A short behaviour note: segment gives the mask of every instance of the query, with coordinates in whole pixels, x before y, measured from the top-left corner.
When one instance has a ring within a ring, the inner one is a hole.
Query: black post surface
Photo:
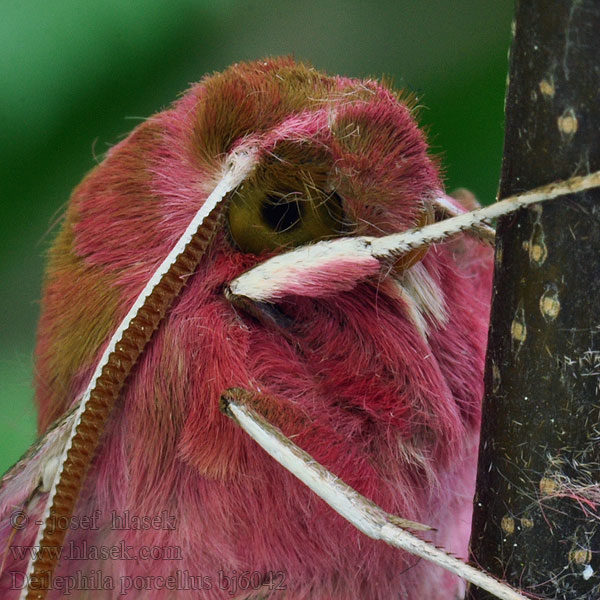
[[[498,227],[495,277],[485,381],[484,413],[471,546],[473,562],[535,597],[585,600],[600,599],[600,188],[538,205],[501,220]],[[499,197],[504,198],[551,182],[600,170],[600,2],[596,0],[521,0],[517,3],[506,110],[506,136]],[[472,587],[469,598],[479,600],[491,598],[489,594]]]

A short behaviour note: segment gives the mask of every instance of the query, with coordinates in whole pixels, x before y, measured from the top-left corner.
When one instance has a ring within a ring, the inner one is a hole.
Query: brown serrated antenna
[[[129,374],[172,303],[196,268],[216,233],[225,208],[224,198],[244,180],[255,164],[255,153],[246,150],[236,152],[228,161],[225,173],[206,200],[174,247],[150,279],[111,339],[80,402],[77,415],[51,488],[42,522],[34,547],[36,551],[29,563],[21,600],[43,600],[52,586],[52,576],[57,565],[67,529],[53,526],[61,519],[70,519],[109,414]]]

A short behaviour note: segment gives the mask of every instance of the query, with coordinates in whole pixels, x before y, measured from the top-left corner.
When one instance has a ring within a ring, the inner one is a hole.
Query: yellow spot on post
[[[533,520],[529,518],[524,517],[522,518],[521,519],[521,526],[525,529],[529,529],[533,528],[534,524]]]
[[[503,531],[506,535],[513,535],[515,528],[515,522],[513,518],[509,515],[505,515],[501,520],[501,527]]]
[[[592,559],[592,553],[590,549],[582,548],[577,549],[569,551],[569,562],[574,563],[580,565],[589,564]]]
[[[542,315],[547,322],[552,321],[558,316],[561,307],[557,289],[554,284],[549,284],[540,298],[539,304]]]
[[[542,79],[539,83],[539,88],[542,94],[546,97],[553,97],[555,94],[555,87],[553,81],[549,81],[546,79]]]
[[[578,122],[577,118],[573,109],[568,109],[558,118],[557,122],[559,130],[564,137],[571,138],[575,134],[578,129]]]
[[[527,245],[530,261],[540,267],[545,261],[548,255],[548,250],[545,240],[544,230],[541,223],[541,219],[543,208],[539,205],[535,205],[531,211],[535,218],[532,228],[532,232]],[[523,246],[525,248],[525,242]]]
[[[547,477],[543,477],[540,481],[539,486],[540,491],[544,496],[548,496],[553,494],[557,492],[558,485],[556,481],[552,479]]]
[[[530,257],[533,262],[540,264],[544,262],[547,255],[547,249],[545,245],[533,244],[530,248]]]
[[[514,340],[522,343],[526,340],[527,332],[525,322],[520,320],[517,316],[512,322],[511,327],[511,335]]]

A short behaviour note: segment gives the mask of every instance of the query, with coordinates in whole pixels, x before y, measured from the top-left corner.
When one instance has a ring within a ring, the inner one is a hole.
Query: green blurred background
[[[0,263],[2,288],[0,314],[0,473],[16,460],[35,438],[35,413],[31,383],[33,368],[32,356],[45,252],[56,231],[55,223],[63,211],[71,189],[105,152],[143,118],[162,108],[206,72],[221,70],[232,62],[280,54],[292,54],[328,72],[357,76],[391,76],[396,86],[408,88],[418,93],[433,152],[440,154],[445,165],[447,189],[465,185],[486,203],[495,198],[503,140],[503,104],[513,0],[417,0],[411,1],[317,0],[239,1],[229,0],[105,0],[98,2],[75,0],[3,0],[0,28],[3,51],[0,55],[0,195],[2,203]]]

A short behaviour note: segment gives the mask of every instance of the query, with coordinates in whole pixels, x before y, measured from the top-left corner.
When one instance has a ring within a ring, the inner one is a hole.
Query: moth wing
[[[0,520],[4,520],[9,512],[24,506],[35,493],[43,493],[49,491],[54,475],[57,470],[76,415],[76,407],[73,407],[69,412],[54,423],[43,436],[38,439],[27,451],[24,455],[0,480]]]
[[[33,543],[40,525],[48,493],[57,470],[76,416],[76,406],[54,423],[28,450],[24,455],[0,480],[0,594],[3,598],[18,597],[20,587],[23,583],[21,574],[25,572],[30,556],[30,547]],[[14,579],[15,573],[19,574],[18,581]]]

